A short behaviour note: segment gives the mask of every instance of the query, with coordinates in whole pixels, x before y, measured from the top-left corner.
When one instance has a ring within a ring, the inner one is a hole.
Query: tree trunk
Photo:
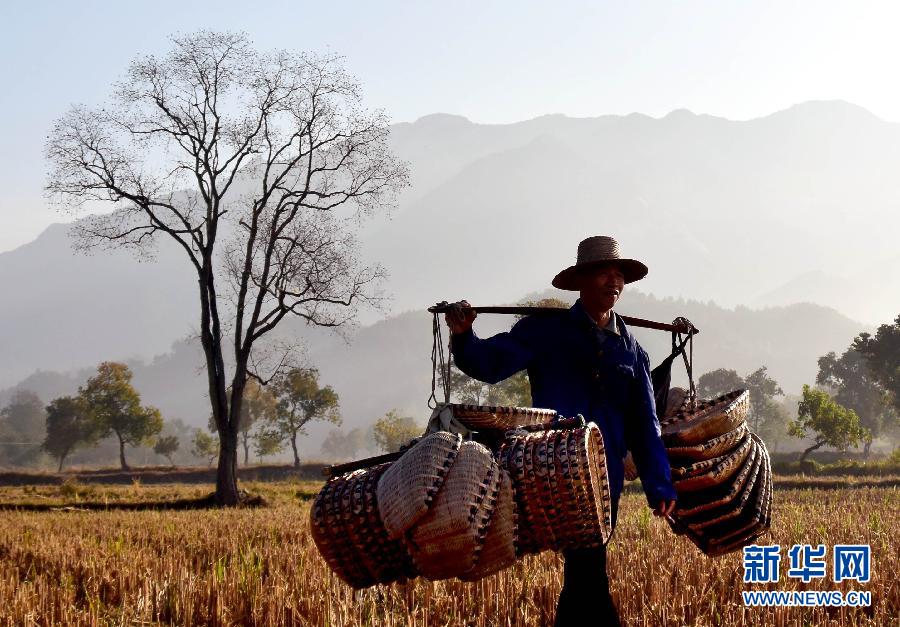
[[[125,453],[125,444],[123,438],[120,436],[118,436],[119,442],[120,461],[121,469],[125,471],[131,470],[126,462]]]
[[[238,505],[240,498],[237,483],[237,421],[232,421],[229,411],[224,361],[222,351],[222,336],[218,318],[211,252],[216,233],[208,228],[208,248],[204,251],[202,268],[198,272],[201,307],[201,342],[206,360],[209,395],[214,419],[219,435],[220,446],[216,480],[215,500],[218,505],[225,506]]]
[[[294,467],[299,468],[300,463],[298,454],[296,440],[297,434],[295,431],[292,435],[291,440],[294,458]]]
[[[798,461],[801,463],[804,461],[808,454],[824,445],[824,442],[818,442],[803,451]]]
[[[65,455],[61,455],[63,456],[60,456],[58,468],[58,473],[62,472]]]
[[[863,451],[864,461],[868,462],[869,458],[872,444],[871,440],[864,442],[864,446]]]
[[[216,502],[220,505],[231,506],[238,505],[240,500],[237,482],[237,436],[228,434],[226,430],[224,434],[220,433],[220,447],[217,471],[216,486]]]
[[[244,454],[244,464],[245,466],[249,464],[249,437],[247,432],[245,432],[241,434],[242,436],[242,443]]]

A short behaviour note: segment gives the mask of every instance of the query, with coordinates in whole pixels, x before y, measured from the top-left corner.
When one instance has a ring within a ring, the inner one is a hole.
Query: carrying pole
[[[341,464],[339,464],[324,467],[322,470],[323,475],[328,478],[335,477],[350,471],[359,469],[368,468],[382,463],[395,461],[403,455],[403,452],[394,452]]]
[[[566,307],[513,306],[474,306],[470,308],[477,313],[493,314],[536,315],[560,314],[570,310]],[[626,316],[621,316],[626,324],[636,327],[653,329],[685,334],[690,336],[700,333],[698,329],[686,319],[680,318],[673,323],[664,323]],[[382,463],[394,461],[401,456],[403,452],[393,452],[369,458],[323,468],[323,476],[331,478],[356,469],[367,468]],[[446,313],[451,310],[453,304],[443,301],[427,309],[432,314]]]
[[[532,315],[557,314],[566,312],[570,309],[563,307],[513,306],[472,306],[471,309],[477,313],[495,314]],[[686,334],[699,334],[699,329],[692,325],[680,322],[676,323],[664,323],[627,316],[621,316],[625,323],[632,326]],[[445,301],[428,308],[430,313],[445,313],[451,310],[452,304]]]

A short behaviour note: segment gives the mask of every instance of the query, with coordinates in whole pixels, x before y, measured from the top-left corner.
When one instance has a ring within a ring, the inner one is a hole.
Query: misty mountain
[[[436,301],[466,298],[475,304],[513,302],[523,294],[546,288],[557,271],[574,262],[576,243],[589,234],[615,234],[626,254],[645,260],[651,271],[639,288],[645,293],[723,305],[782,306],[802,301],[826,305],[869,326],[893,319],[900,310],[900,265],[895,234],[900,231],[900,191],[895,173],[900,169],[900,125],[886,122],[853,105],[838,101],[805,103],[762,118],[739,122],[680,110],[658,119],[639,114],[575,119],[556,114],[514,124],[480,125],[458,116],[438,114],[392,127],[391,142],[399,157],[410,162],[412,183],[393,215],[372,219],[360,235],[365,260],[382,262],[391,275],[385,289],[393,295],[392,312],[421,311]],[[128,251],[106,251],[87,256],[72,252],[66,225],[53,225],[33,242],[0,255],[0,280],[5,288],[0,314],[0,386],[10,386],[36,370],[68,372],[109,359],[147,359],[166,353],[173,343],[191,334],[198,312],[196,285],[182,253],[161,239],[155,262],[138,263]],[[305,340],[326,345],[340,340],[318,330],[306,330]],[[384,315],[364,311],[360,321],[370,326]],[[636,307],[632,314],[650,317]]]
[[[72,250],[68,224],[56,224],[48,228],[33,242],[0,254],[0,282],[4,294],[0,308],[0,386],[9,385],[36,369],[65,371],[95,364],[107,359],[126,359],[130,357],[148,357],[168,351],[173,341],[187,335],[195,318],[199,321],[195,280],[186,272],[185,263],[172,246],[162,241],[156,260],[140,262],[128,251],[100,251],[89,256]]]
[[[694,343],[695,378],[708,371],[720,367],[733,368],[744,376],[764,364],[788,394],[797,394],[803,383],[813,383],[817,369],[817,358],[829,351],[843,351],[861,329],[861,325],[830,309],[815,305],[797,305],[756,310],[740,307],[732,311],[709,303],[671,299],[658,299],[627,287],[617,311],[665,321],[684,314],[701,330]],[[320,370],[320,383],[332,385],[339,396],[345,430],[369,424],[394,407],[424,423],[430,414],[427,403],[431,390],[432,317],[425,310],[400,314],[356,330],[349,343],[333,335],[320,335],[310,346],[308,360]],[[171,351],[148,362],[130,361],[136,387],[145,402],[159,407],[166,419],[179,418],[196,427],[205,427],[209,413],[202,355],[197,343],[177,342]],[[14,387],[0,392],[0,406],[6,403],[15,389],[30,389],[46,400],[65,394],[72,394],[93,374],[92,368],[70,373],[38,371]],[[640,342],[648,351],[655,366],[670,353],[670,337],[667,333],[642,329],[633,329]],[[476,331],[482,338],[508,329],[515,320],[511,316],[482,314],[475,322]],[[312,425],[303,445],[307,455],[316,454],[323,437],[333,425]],[[552,289],[527,295],[508,304],[553,296],[573,301],[576,294]],[[680,360],[673,365],[674,384],[682,384],[687,380]],[[442,322],[444,344],[448,337]]]
[[[576,243],[588,234],[614,233],[627,253],[643,259],[651,270],[640,288],[656,295],[715,301],[726,306],[754,303],[784,304],[806,300],[835,307],[847,315],[871,324],[891,320],[900,310],[900,267],[895,233],[900,232],[900,199],[900,125],[884,122],[859,107],[842,102],[811,102],[756,120],[737,122],[681,110],[659,119],[636,114],[583,119],[549,116],[508,126],[475,125],[450,116],[430,116],[403,130],[405,147],[414,128],[421,125],[429,153],[447,165],[441,178],[422,163],[424,154],[412,162],[435,187],[412,198],[399,214],[366,237],[369,252],[388,266],[398,306],[409,307],[444,298],[483,303],[501,301],[548,283],[557,271],[574,261]],[[856,278],[865,296],[850,295],[839,281],[811,294],[802,288],[802,278],[813,271]],[[783,297],[771,302],[765,295],[784,287]],[[471,160],[462,157],[469,144]]]

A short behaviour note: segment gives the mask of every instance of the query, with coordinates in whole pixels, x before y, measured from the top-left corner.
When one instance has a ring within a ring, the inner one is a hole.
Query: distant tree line
[[[105,443],[114,442],[121,470],[129,470],[128,450],[140,447],[166,459],[174,467],[177,459],[185,461],[187,456],[212,463],[219,455],[219,438],[214,436],[215,424],[211,422],[209,433],[201,429],[191,429],[180,420],[164,421],[158,408],[143,405],[139,394],[132,384],[133,373],[125,363],[103,362],[76,394],[53,399],[46,407],[35,393],[25,390],[17,391],[0,413],[0,452],[4,453],[4,465],[13,466],[39,465],[45,456],[52,457],[60,472],[74,453],[108,447]],[[241,413],[240,437],[246,465],[251,447],[259,460],[290,447],[295,467],[299,465],[300,459],[297,441],[311,421],[324,421],[341,425],[338,396],[331,386],[319,386],[319,372],[313,368],[293,368],[285,372],[266,386],[250,381]]]
[[[801,461],[814,451],[827,446],[843,451],[862,444],[864,458],[868,459],[873,442],[882,436],[895,443],[900,431],[900,316],[891,324],[881,325],[873,335],[862,331],[841,356],[831,352],[819,358],[816,388],[805,384],[793,408],[778,382],[770,376],[765,364],[744,376],[731,369],[721,368],[703,374],[697,381],[698,397],[712,398],[736,389],[748,389],[750,394],[749,427],[763,438],[772,451],[789,437],[805,439],[809,444],[800,454]],[[449,378],[452,402],[482,405],[531,406],[531,395],[527,373],[522,371],[495,385],[483,383],[460,372],[451,362]],[[556,298],[522,303],[522,305],[556,307],[568,305]],[[439,379],[442,386],[446,375],[442,372]]]
[[[866,332],[860,333],[840,356],[833,351],[819,358],[816,386],[804,385],[797,405],[796,418],[790,420],[785,405],[775,402],[775,397],[784,395],[783,389],[767,374],[765,365],[743,378],[733,370],[719,369],[702,375],[698,381],[698,394],[702,397],[713,397],[733,389],[749,389],[751,404],[748,421],[751,429],[760,434],[771,448],[776,448],[782,437],[789,436],[806,440],[809,444],[800,454],[799,461],[803,461],[810,453],[826,446],[842,451],[862,445],[864,458],[868,460],[873,442],[882,436],[896,441],[900,424],[900,316],[891,324],[880,325],[874,336]]]

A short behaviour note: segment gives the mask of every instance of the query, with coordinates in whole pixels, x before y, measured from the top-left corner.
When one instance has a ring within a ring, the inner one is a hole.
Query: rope
[[[441,386],[444,394],[444,404],[449,403],[450,393],[450,375],[451,365],[450,360],[445,358],[443,344],[439,315],[436,311],[433,315],[432,333],[433,339],[431,355],[432,370],[431,394],[428,400],[428,407],[433,410],[437,408],[440,402],[436,396],[438,373],[440,372],[442,376]],[[447,352],[448,358],[451,353],[450,348],[450,339],[448,336],[448,350]]]
[[[697,393],[693,376],[693,337],[695,334],[693,324],[687,319],[683,317],[677,317],[672,324],[685,324],[689,330],[686,338],[682,339],[682,334],[677,332],[677,338],[681,345],[679,348],[685,365],[687,374],[689,381],[689,395],[693,408],[696,408]],[[673,351],[676,347],[676,333],[673,331],[672,338]],[[688,346],[688,350],[685,354],[684,347],[686,342]]]

